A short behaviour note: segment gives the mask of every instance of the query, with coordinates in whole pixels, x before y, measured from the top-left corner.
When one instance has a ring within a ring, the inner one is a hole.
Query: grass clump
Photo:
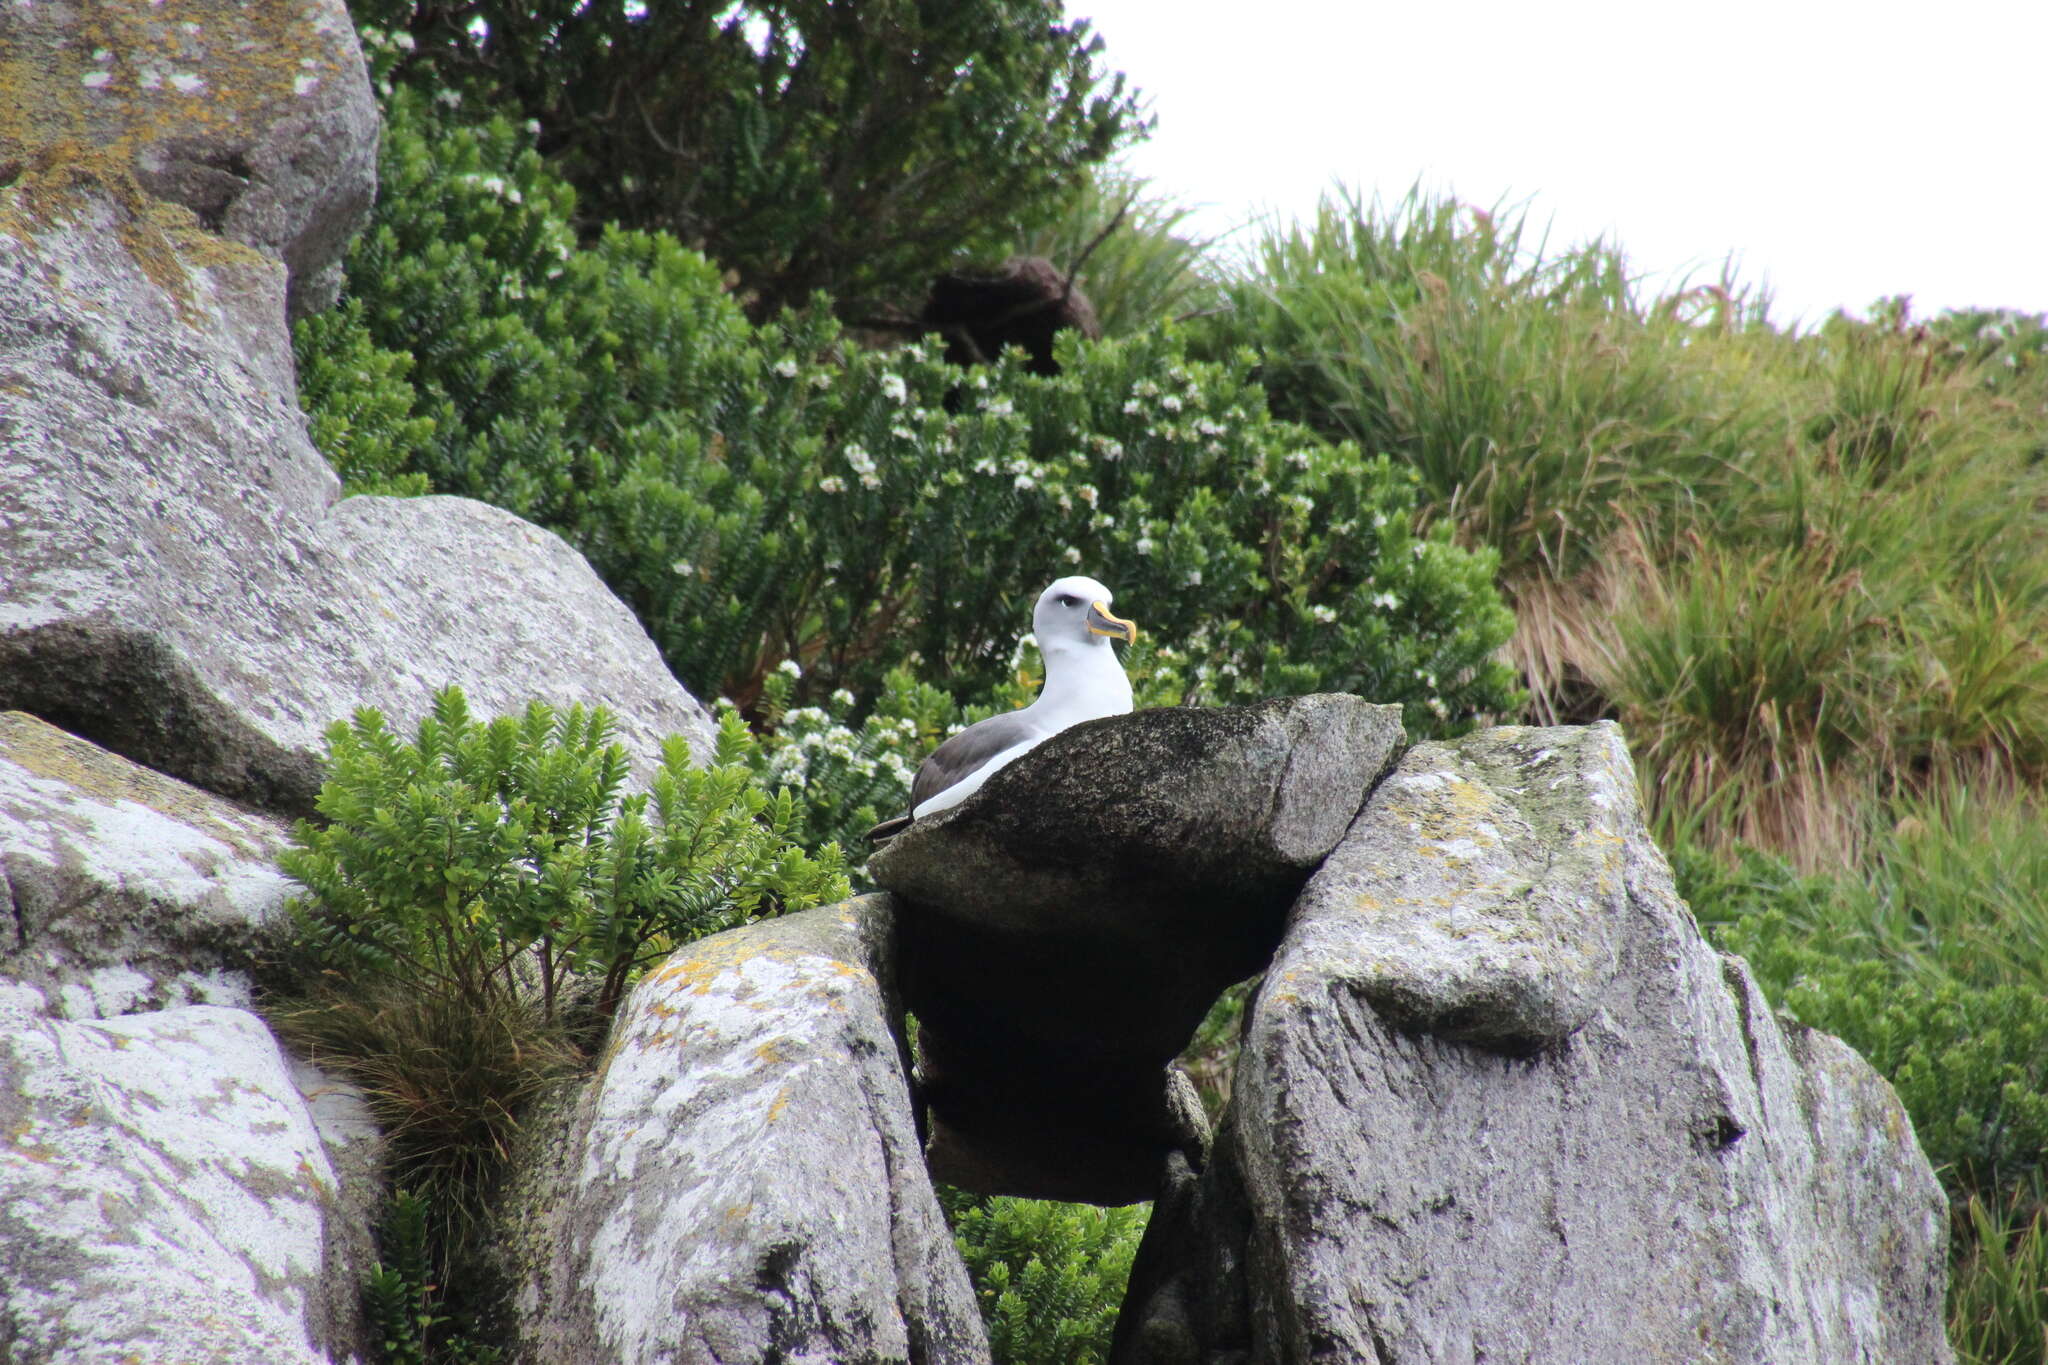
[[[2002,1203],[1972,1197],[1964,1216],[1966,1227],[1957,1240],[1968,1248],[1954,1267],[1948,1313],[1951,1342],[1962,1365],[2048,1365],[2048,1198],[2039,1182]]]

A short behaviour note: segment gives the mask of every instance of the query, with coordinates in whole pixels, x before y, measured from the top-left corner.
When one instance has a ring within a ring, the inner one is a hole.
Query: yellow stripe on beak
[[[1137,628],[1134,622],[1113,615],[1104,602],[1094,602],[1090,607],[1086,620],[1086,626],[1090,633],[1124,639],[1127,644],[1134,644],[1137,637]]]

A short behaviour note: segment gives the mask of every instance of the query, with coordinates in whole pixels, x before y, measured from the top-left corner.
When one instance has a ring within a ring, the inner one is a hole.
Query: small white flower
[[[1148,535],[1143,535],[1137,541],[1135,547],[1138,553],[1142,555],[1151,555],[1156,547],[1154,540]]]
[[[984,411],[996,416],[1011,415],[1014,411],[1014,406],[1010,398],[1003,396],[994,399],[985,401],[982,405]]]
[[[792,658],[786,658],[778,664],[777,671],[784,673],[794,679],[801,679],[803,671],[798,663]]]
[[[678,559],[671,564],[671,571],[679,576],[687,576],[695,572],[695,566],[686,560]]]
[[[984,457],[976,462],[973,468],[975,473],[987,475],[995,475],[1000,471],[992,458]]]
[[[1168,412],[1180,412],[1182,405],[1181,401],[1178,397],[1168,394],[1161,399],[1160,406]]]
[[[902,377],[894,373],[884,373],[880,381],[880,387],[884,395],[899,405],[905,403],[908,397],[906,384]]]
[[[459,106],[462,98],[458,91],[444,89],[437,92],[435,96],[436,102],[448,108],[452,109]]]
[[[786,356],[776,362],[773,368],[776,374],[784,378],[795,378],[799,371],[799,366],[794,357]]]
[[[857,698],[848,689],[840,688],[833,691],[830,698],[834,704],[843,708],[852,706]]]
[[[910,442],[916,440],[916,433],[904,426],[898,425],[891,428],[891,435],[901,441]]]
[[[1286,462],[1291,466],[1297,469],[1306,469],[1310,463],[1311,459],[1310,453],[1304,450],[1291,453],[1286,457]]]
[[[1326,605],[1318,604],[1310,608],[1310,614],[1313,620],[1319,624],[1329,624],[1334,622],[1336,618],[1336,612]]]
[[[1013,488],[1022,491],[1027,491],[1036,488],[1036,482],[1031,475],[1024,473],[1018,473],[1013,480]]]
[[[1188,572],[1185,582],[1189,586],[1201,586],[1203,581],[1203,576],[1201,570],[1197,569]]]
[[[812,387],[821,391],[830,388],[833,382],[831,373],[827,370],[822,369],[811,374],[809,381]]]
[[[1390,591],[1383,591],[1374,595],[1371,600],[1373,605],[1382,609],[1390,611],[1400,608],[1401,602],[1400,598]]]
[[[973,377],[972,382],[972,386],[978,390],[985,390],[988,386],[988,381],[985,373],[976,373]]]
[[[846,486],[844,480],[836,476],[830,476],[821,480],[818,486],[820,491],[830,494],[844,493]]]
[[[1124,453],[1121,443],[1113,439],[1105,439],[1099,446],[1100,452],[1105,461],[1118,461]]]
[[[1069,547],[1064,552],[1064,556],[1068,563],[1077,565],[1082,561],[1083,555],[1077,548]]]
[[[848,443],[842,452],[848,463],[858,476],[863,486],[871,489],[880,487],[881,483],[874,460],[858,443]]]
[[[1127,400],[1123,406],[1122,410],[1125,415],[1137,415],[1142,412],[1142,408],[1138,401],[1134,399],[1132,400]]]
[[[1100,492],[1092,485],[1082,485],[1076,490],[1079,497],[1091,508],[1097,507]]]
[[[1222,424],[1204,416],[1195,423],[1196,430],[1201,434],[1208,437],[1219,437],[1225,433],[1226,429]]]
[[[391,35],[391,42],[401,50],[409,52],[415,50],[416,44],[414,37],[408,31],[399,31]]]
[[[1443,700],[1438,697],[1431,697],[1426,704],[1431,711],[1441,720],[1447,720],[1449,716],[1449,709]]]

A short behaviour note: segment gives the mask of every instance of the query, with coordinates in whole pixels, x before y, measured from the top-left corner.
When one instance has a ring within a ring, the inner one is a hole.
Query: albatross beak
[[[1137,628],[1134,622],[1117,617],[1110,613],[1105,603],[1096,602],[1091,605],[1086,617],[1086,627],[1090,633],[1119,638],[1130,644],[1134,644],[1137,637]]]

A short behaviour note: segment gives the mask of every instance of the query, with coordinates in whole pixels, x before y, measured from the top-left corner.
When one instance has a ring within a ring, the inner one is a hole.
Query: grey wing
[[[1000,753],[1032,737],[1037,728],[1020,719],[1021,713],[1013,713],[989,718],[970,726],[943,742],[924,761],[914,777],[911,798],[912,810],[974,772]]]

